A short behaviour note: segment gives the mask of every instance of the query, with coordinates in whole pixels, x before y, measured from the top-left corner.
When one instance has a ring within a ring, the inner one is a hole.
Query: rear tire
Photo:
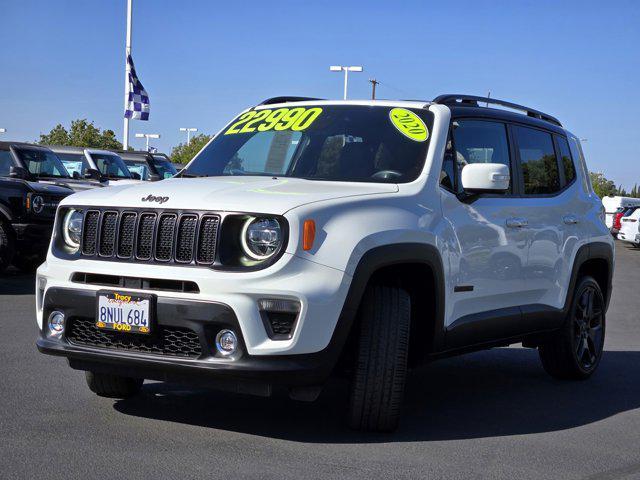
[[[561,328],[539,347],[539,354],[544,370],[554,377],[560,379],[581,380],[590,377],[597,368],[602,357],[605,332],[605,304],[603,295],[599,285],[593,277],[586,276],[579,279],[573,295],[571,306],[568,317]]]
[[[407,363],[409,346],[410,312],[411,307],[409,294],[401,288],[377,285],[368,287],[361,305],[357,356],[351,386],[349,412],[349,426],[354,429],[389,432],[395,430],[398,425],[407,372]]]
[[[0,273],[6,269],[12,262],[15,254],[15,241],[13,231],[10,225],[5,220],[0,220]]]
[[[96,373],[87,371],[85,372],[87,384],[92,392],[102,397],[115,398],[130,398],[139,392],[143,383],[143,379],[137,379],[106,374]]]

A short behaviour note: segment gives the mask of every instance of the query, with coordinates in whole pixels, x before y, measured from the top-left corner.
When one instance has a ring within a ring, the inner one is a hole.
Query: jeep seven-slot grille
[[[85,215],[81,252],[84,257],[98,257],[102,259],[124,260],[139,262],[154,262],[211,265],[215,262],[220,217],[212,214],[200,214],[193,212],[184,213],[163,211],[157,212],[142,211],[88,210]]]

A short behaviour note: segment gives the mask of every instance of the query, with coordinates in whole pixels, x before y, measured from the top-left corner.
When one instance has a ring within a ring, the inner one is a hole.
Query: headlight
[[[65,215],[63,223],[63,236],[66,244],[73,249],[78,249],[80,245],[83,221],[83,213],[74,209],[70,209]]]
[[[282,243],[282,231],[279,221],[273,218],[260,218],[250,217],[245,223],[241,233],[241,243],[245,254],[250,258],[254,260],[266,260],[275,254],[279,249]]]

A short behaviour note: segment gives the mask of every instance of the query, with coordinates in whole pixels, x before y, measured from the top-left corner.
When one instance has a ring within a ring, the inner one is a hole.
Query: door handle
[[[529,224],[528,223],[527,219],[518,217],[514,217],[506,220],[506,223],[507,227],[512,228],[520,228],[525,227]]]
[[[575,224],[577,224],[579,220],[578,219],[575,215],[571,214],[567,215],[566,214],[563,218],[563,222],[568,225]]]

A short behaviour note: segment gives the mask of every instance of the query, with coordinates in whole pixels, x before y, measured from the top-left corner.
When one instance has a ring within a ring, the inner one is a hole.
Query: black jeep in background
[[[32,271],[43,261],[49,244],[57,205],[65,197],[75,192],[68,183],[69,176],[57,157],[48,155],[47,149],[24,143],[0,142],[0,273],[11,264],[24,271]],[[30,160],[27,165],[22,159],[26,154]]]

